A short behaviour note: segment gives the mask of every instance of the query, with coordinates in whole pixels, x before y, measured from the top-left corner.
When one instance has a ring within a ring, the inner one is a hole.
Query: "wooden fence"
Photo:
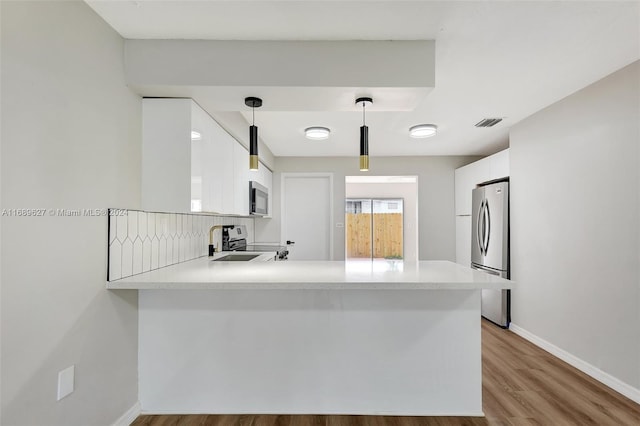
[[[377,213],[373,214],[373,234],[372,231],[372,215],[368,213],[360,213],[356,214],[348,213],[346,216],[346,236],[347,258],[370,258],[372,251],[372,241],[373,243],[373,258],[403,258],[403,215],[400,213]]]

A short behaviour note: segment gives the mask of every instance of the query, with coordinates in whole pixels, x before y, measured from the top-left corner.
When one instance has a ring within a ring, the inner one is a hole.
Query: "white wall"
[[[398,198],[403,199],[403,259],[409,261],[414,261],[418,259],[419,242],[418,239],[418,213],[417,183],[346,183],[345,190],[345,198]]]
[[[640,62],[636,62],[533,115],[513,127],[510,135],[511,175],[511,248],[512,275],[517,284],[512,294],[514,324],[636,389],[640,400],[640,213],[639,100]]]
[[[3,2],[1,6],[2,160],[2,208],[75,208],[140,207],[141,100],[125,86],[123,71],[123,40],[83,2]],[[42,217],[2,217],[2,308],[1,425],[109,425],[137,402],[137,293],[132,291],[106,291],[107,217],[58,217],[46,215]],[[56,403],[57,373],[70,365],[75,365],[75,392]]]
[[[420,260],[455,260],[454,172],[456,168],[478,159],[478,157],[447,156],[433,157],[371,157],[371,171],[366,174],[370,176],[418,175],[419,247]],[[332,172],[334,176],[334,224],[344,223],[345,176],[358,175],[358,157],[276,157],[273,179],[273,219],[256,219],[256,241],[277,241],[281,240],[280,229],[280,174],[284,172]],[[344,260],[345,245],[344,228],[334,228],[334,260]]]

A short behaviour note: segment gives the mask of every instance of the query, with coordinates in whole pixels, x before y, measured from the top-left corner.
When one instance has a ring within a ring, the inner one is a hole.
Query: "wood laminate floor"
[[[630,426],[640,426],[640,405],[635,403],[513,333],[499,328],[484,320],[482,324],[483,397],[484,418],[452,417],[343,416],[296,415],[142,415],[131,426],[419,426],[542,425],[561,426],[565,425]]]

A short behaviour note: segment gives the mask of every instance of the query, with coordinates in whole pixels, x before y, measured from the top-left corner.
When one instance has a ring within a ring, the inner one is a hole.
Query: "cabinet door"
[[[503,178],[509,176],[509,150],[507,149],[490,156],[482,159],[462,167],[455,170],[455,215],[471,215],[471,192],[478,184],[497,179]]]
[[[272,208],[274,196],[272,188],[273,188],[273,175],[271,171],[264,166],[264,185],[268,190],[269,195],[268,206],[268,212],[267,216],[272,217]]]
[[[249,170],[248,174],[248,178],[250,181],[254,181],[264,186],[264,178],[265,166],[261,163],[259,163],[259,165],[258,170]]]
[[[463,167],[462,167],[455,170],[455,215],[467,215],[471,214],[471,191],[470,187],[472,178],[471,173],[472,165],[468,165]]]
[[[505,149],[489,157],[491,160],[491,179],[498,179],[508,177],[510,174],[510,164],[509,149]]]
[[[208,114],[193,102],[192,107],[192,131],[196,132],[192,138],[191,193],[191,211],[221,212],[221,183],[216,177],[215,171],[217,167],[218,158],[216,146],[216,141],[219,137],[215,123]]]
[[[456,216],[456,262],[464,266],[470,266],[471,262],[471,216]]]
[[[191,99],[142,99],[142,165],[141,206],[144,210],[160,212],[190,212],[191,188]]]
[[[217,159],[216,164],[216,168],[213,172],[216,178],[221,184],[221,203],[220,212],[226,214],[233,214],[235,211],[235,200],[234,196],[235,192],[234,178],[234,146],[238,144],[222,127],[215,123],[217,127],[219,136],[216,142]]]
[[[234,170],[233,174],[234,197],[234,214],[243,215],[249,215],[249,152],[240,144],[236,142],[233,146],[233,164]]]

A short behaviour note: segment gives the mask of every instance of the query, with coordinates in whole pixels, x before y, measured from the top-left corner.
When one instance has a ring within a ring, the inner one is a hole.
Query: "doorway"
[[[403,259],[403,199],[346,199],[345,223],[346,229],[346,260],[365,259]]]
[[[401,210],[402,220],[401,224],[402,244],[401,254],[398,252],[385,254],[385,256],[401,256],[404,261],[415,261],[419,259],[418,198],[418,176],[345,176],[345,227],[344,231],[345,243],[345,259],[357,259],[352,252],[350,257],[348,244],[350,239],[348,225],[346,200],[379,200],[383,203],[394,202],[390,200],[400,200],[402,204]],[[376,212],[390,212],[389,207],[395,207],[382,204],[377,209],[373,201],[370,208],[365,202],[364,209],[369,210],[373,216]],[[375,258],[383,253],[372,252],[369,258]],[[384,216],[379,219],[389,219],[394,216]],[[373,250],[375,250],[375,243],[373,243]],[[380,222],[379,226],[385,222]],[[396,227],[394,232],[398,232]]]

